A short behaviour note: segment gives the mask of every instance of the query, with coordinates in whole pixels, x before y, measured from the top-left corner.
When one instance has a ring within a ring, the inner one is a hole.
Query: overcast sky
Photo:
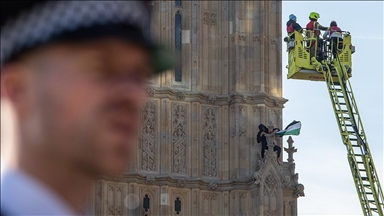
[[[286,80],[286,74],[287,56],[285,43],[283,43],[282,51],[283,57],[283,97],[290,100],[286,103],[283,113],[284,126],[288,124],[293,120],[300,120],[302,124],[301,135],[293,137],[298,152],[294,155],[296,170],[299,174],[299,182],[305,185],[305,197],[299,198],[299,215],[363,215],[347,159],[347,152],[342,142],[330,99],[325,83],[300,80]],[[304,28],[308,22],[308,17],[310,12],[314,11],[320,14],[319,23],[324,26],[328,26],[332,20],[336,21],[341,29],[351,32],[352,42],[356,47],[356,51],[352,57],[353,74],[351,81],[354,94],[363,123],[370,149],[372,151],[376,169],[380,177],[381,186],[384,187],[383,164],[383,50],[383,2],[376,1],[372,2],[342,1],[338,2],[312,1],[283,1],[283,11],[282,15],[283,29],[283,37],[286,32],[286,24],[289,14],[293,13],[297,16],[299,24]]]

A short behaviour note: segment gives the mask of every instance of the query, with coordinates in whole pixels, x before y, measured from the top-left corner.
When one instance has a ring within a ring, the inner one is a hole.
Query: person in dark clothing
[[[289,37],[291,38],[289,39],[294,39],[295,35],[294,36],[294,31],[298,31],[298,32],[302,33],[303,31],[302,27],[295,21],[297,21],[297,17],[293,14],[291,14],[290,16],[289,14],[289,19],[286,24],[287,28],[287,32]]]
[[[336,58],[338,49],[342,49],[343,45],[343,40],[342,31],[338,26],[335,20],[330,23],[330,30],[325,32],[323,36],[323,38],[328,40],[330,41],[332,45],[331,44],[332,49],[333,57]]]
[[[262,144],[261,153],[262,158],[264,158],[264,154],[265,150],[268,150],[268,141],[266,136],[264,135],[266,134],[270,134],[279,131],[279,129],[277,128],[275,128],[271,131],[269,131],[267,127],[265,125],[261,124],[258,126],[259,130],[259,131],[257,135],[257,142]],[[278,152],[277,153],[277,161],[280,165],[279,156],[280,158],[281,149],[280,147],[274,144],[274,151]]]

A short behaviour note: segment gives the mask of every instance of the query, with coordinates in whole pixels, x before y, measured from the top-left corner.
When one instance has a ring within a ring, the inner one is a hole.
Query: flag
[[[283,130],[276,132],[276,136],[277,135],[281,137],[285,135],[299,135],[300,133],[301,126],[301,122],[299,121],[294,121],[292,122]]]

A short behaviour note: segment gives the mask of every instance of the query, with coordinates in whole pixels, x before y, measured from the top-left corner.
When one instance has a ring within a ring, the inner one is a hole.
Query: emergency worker
[[[335,20],[330,23],[330,30],[325,32],[323,35],[323,38],[330,41],[332,49],[333,57],[336,58],[337,52],[338,49],[342,49],[343,45],[343,40],[342,31],[338,26]]]
[[[289,15],[289,19],[286,24],[287,28],[287,32],[289,37],[291,38],[289,39],[294,39],[295,35],[294,34],[293,35],[294,31],[298,31],[298,32],[302,33],[303,31],[302,27],[297,23],[297,18],[294,14],[290,14],[292,15]]]
[[[307,37],[310,38],[311,38],[311,34],[313,31],[313,36],[315,39],[315,41],[312,41],[310,44],[310,56],[313,57],[315,53],[316,48],[317,50],[317,60],[320,61],[323,59],[323,52],[322,47],[323,49],[323,40],[319,38],[320,34],[320,30],[329,30],[329,28],[321,25],[316,21],[320,18],[320,15],[316,12],[311,12],[309,16],[309,22],[306,26],[307,32]],[[317,48],[315,45],[317,41]]]
[[[17,132],[12,165],[1,173],[1,215],[84,215],[84,203],[93,190],[95,179],[104,175],[113,176],[120,175],[127,171],[139,130],[140,111],[145,101],[145,92],[148,80],[155,75],[172,67],[175,63],[174,55],[161,45],[153,44],[143,33],[149,17],[146,1],[1,1],[1,101],[10,105],[15,114],[15,124]]]

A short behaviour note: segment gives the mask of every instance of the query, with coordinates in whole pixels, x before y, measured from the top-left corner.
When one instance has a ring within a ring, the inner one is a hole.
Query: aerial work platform
[[[288,72],[287,79],[297,79],[315,81],[325,81],[323,72],[327,70],[325,65],[329,65],[331,73],[333,80],[337,82],[337,74],[335,69],[332,65],[334,59],[332,55],[333,44],[324,40],[324,46],[319,50],[317,45],[318,41],[314,38],[307,37],[306,35],[313,35],[313,31],[305,31],[302,33],[295,31],[293,34],[294,39],[287,37],[285,41],[287,42],[288,62],[287,68]],[[352,67],[351,54],[354,53],[354,47],[351,42],[351,35],[347,32],[343,32],[343,40],[341,49],[337,48],[338,52],[339,62],[348,72],[348,79],[352,76]],[[318,59],[314,54],[320,51],[323,55],[323,59]],[[313,48],[313,54],[311,57],[310,52]]]
[[[351,55],[356,51],[352,44],[350,32],[342,32],[342,38],[333,42],[329,41],[320,41],[314,36],[313,31],[305,31],[302,33],[296,31],[284,40],[287,44],[288,60],[288,79],[295,79],[315,81],[323,81],[326,83],[341,137],[347,151],[347,157],[356,189],[363,212],[365,216],[377,215],[384,216],[384,198],[379,179],[368,143],[367,138],[353,93],[351,84],[349,80],[352,76],[352,64]],[[322,44],[319,47],[317,43]]]

